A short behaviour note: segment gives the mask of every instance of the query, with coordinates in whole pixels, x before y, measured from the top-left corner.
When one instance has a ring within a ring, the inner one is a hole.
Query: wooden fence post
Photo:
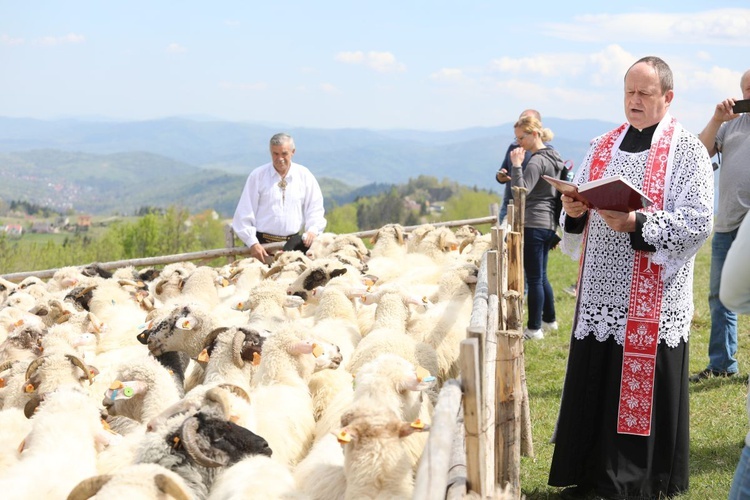
[[[464,396],[464,415],[466,435],[467,490],[479,494],[481,499],[486,497],[485,484],[485,466],[488,458],[484,454],[485,447],[482,441],[484,437],[481,432],[480,426],[482,412],[480,407],[481,401],[480,387],[479,340],[475,338],[461,340],[460,347],[460,366],[462,389]]]

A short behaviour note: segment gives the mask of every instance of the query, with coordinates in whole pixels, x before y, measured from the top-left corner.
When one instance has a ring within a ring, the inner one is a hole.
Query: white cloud
[[[702,45],[719,44],[723,45],[744,46],[750,45],[750,9],[718,9],[701,12],[681,13],[668,13],[648,12],[621,14],[584,15],[575,17],[573,23],[545,23],[541,26],[546,35],[574,41],[595,42],[629,41],[636,42],[661,42],[683,44],[698,43]]]
[[[11,46],[20,45],[24,43],[24,39],[22,38],[14,38],[9,36],[5,34],[4,34],[0,36],[0,45],[4,45]]]
[[[338,89],[332,84],[328,83],[321,83],[319,87],[323,92],[328,93],[338,93]]]
[[[364,64],[375,71],[383,73],[388,72],[402,72],[406,70],[406,66],[402,63],[398,62],[393,54],[389,52],[384,52],[370,51],[366,53],[358,50],[353,52],[340,52],[335,56],[335,60],[347,64]]]
[[[250,83],[252,84],[244,83],[239,83],[233,82],[223,81],[219,83],[219,87],[224,90],[236,90],[245,92],[262,91],[268,89],[268,84],[264,82]]]
[[[37,45],[46,46],[54,46],[66,44],[72,44],[83,43],[85,40],[85,36],[71,33],[66,35],[57,37],[51,36],[46,36],[38,39],[33,42]]]
[[[708,89],[712,91],[710,95],[718,95],[720,100],[732,96],[739,99],[742,95],[740,89],[740,80],[743,72],[714,66],[707,71],[697,70],[692,72],[685,78],[681,78],[677,81],[687,90],[702,89]]]
[[[515,75],[522,74],[533,74],[546,77],[550,77],[563,74],[577,74],[581,72],[584,63],[579,54],[542,54],[531,57],[518,58],[504,57],[494,60],[490,64],[490,69],[508,73]]]
[[[441,68],[440,70],[431,74],[430,78],[437,81],[458,82],[467,81],[468,79],[463,70],[456,68]]]
[[[177,43],[171,43],[167,46],[166,51],[168,53],[175,54],[187,52],[187,48]]]

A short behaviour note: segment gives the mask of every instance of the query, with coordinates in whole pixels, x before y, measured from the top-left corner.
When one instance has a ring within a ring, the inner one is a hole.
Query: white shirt
[[[278,236],[287,236],[297,233],[302,229],[318,235],[324,231],[327,222],[324,216],[323,196],[318,183],[313,174],[305,167],[299,164],[292,163],[286,176],[286,187],[282,190],[278,183],[283,180],[270,162],[253,170],[248,177],[244,187],[233,218],[232,227],[240,239],[249,247],[259,242],[255,232],[258,231]]]

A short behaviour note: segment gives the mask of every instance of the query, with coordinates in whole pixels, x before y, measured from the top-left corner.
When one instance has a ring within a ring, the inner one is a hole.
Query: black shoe
[[[565,488],[559,492],[559,497],[564,500],[587,500],[592,498],[594,493],[593,488],[586,486],[571,486]]]
[[[689,381],[693,383],[712,378],[716,377],[727,378],[732,377],[737,374],[734,372],[718,371],[707,368],[702,371],[690,376]]]

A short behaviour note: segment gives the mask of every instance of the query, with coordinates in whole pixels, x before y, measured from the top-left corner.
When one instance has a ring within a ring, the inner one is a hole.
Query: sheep
[[[373,246],[371,250],[371,260],[377,257],[387,257],[393,259],[402,259],[406,252],[406,242],[409,238],[405,233],[403,226],[399,224],[386,224],[379,229],[371,239]]]
[[[403,356],[413,364],[422,366],[431,373],[437,373],[438,367],[437,355],[432,347],[422,342],[417,341],[406,334],[406,327],[410,315],[409,304],[419,301],[405,294],[399,289],[384,288],[373,294],[368,295],[369,300],[378,300],[373,327],[359,343],[346,367],[347,371],[355,375],[365,363],[384,353],[397,353]]]
[[[159,320],[152,320],[144,331],[137,335],[137,340],[148,347],[150,352],[157,356],[170,351],[179,351],[184,352],[192,358],[197,357],[203,348],[203,344],[206,337],[216,326],[214,317],[207,309],[198,303],[183,305],[179,305],[170,310],[168,314]]]
[[[335,233],[327,232],[323,232],[315,238],[306,252],[306,256],[312,259],[320,258],[328,255],[330,252],[329,248],[333,243],[337,236]]]
[[[151,432],[146,433],[138,449],[137,463],[152,463],[160,465],[179,475],[196,498],[202,499],[206,498],[215,478],[226,466],[230,466],[250,454],[258,454],[270,456],[272,452],[266,440],[249,430],[226,420],[222,411],[217,411],[211,407],[206,407],[189,416],[177,415],[166,420]]]
[[[77,389],[62,389],[48,394],[31,421],[31,431],[22,444],[18,462],[0,475],[0,489],[6,498],[64,498],[78,482],[97,473],[96,468],[97,449],[112,443],[117,438],[102,427],[99,410],[86,394]]]
[[[310,451],[303,460],[298,463],[293,472],[295,483],[298,490],[302,492],[311,500],[324,500],[344,498],[346,487],[346,478],[344,472],[344,457],[342,447],[333,432],[324,434],[317,438]],[[337,430],[340,425],[340,418],[336,425]]]
[[[257,500],[276,499],[283,500],[308,499],[297,491],[292,474],[287,467],[266,456],[260,455],[254,455],[243,459],[237,463],[223,470],[215,479],[208,496],[208,500]]]
[[[153,283],[153,288],[152,292],[154,297],[163,304],[174,298],[179,297],[185,282],[190,273],[196,268],[195,264],[188,262],[183,262],[166,265],[157,278]]]
[[[366,498],[411,499],[413,491],[413,477],[408,454],[403,444],[403,438],[411,435],[415,432],[427,431],[429,427],[419,422],[405,422],[389,411],[373,407],[358,407],[342,417],[343,428],[337,433],[337,438],[344,447],[344,472],[346,479],[345,499],[350,500]]]
[[[295,316],[287,312],[288,308],[299,308],[304,302],[300,297],[286,295],[287,284],[270,280],[264,280],[253,288],[249,293],[245,301],[237,305],[238,309],[251,311],[247,320],[247,325],[262,330],[274,331],[280,324]]]
[[[11,292],[17,288],[16,284],[1,277],[0,278],[0,302],[4,302],[10,292]]]
[[[46,329],[40,320],[32,321],[22,320],[18,320],[19,325],[12,329],[0,346],[0,362],[26,360],[34,359],[42,354],[41,347],[41,339],[46,333]]]
[[[287,283],[294,280],[297,276],[310,266],[311,260],[300,251],[286,251],[276,253],[271,268],[264,274],[264,279],[277,281],[283,283]]]
[[[0,476],[4,475],[4,471],[17,463],[20,457],[18,450],[19,446],[27,435],[31,432],[32,426],[32,420],[28,419],[21,408],[10,408],[0,411],[0,427],[2,431],[0,434]]]
[[[68,495],[68,500],[106,499],[132,499],[136,498],[151,499],[159,499],[190,500],[192,495],[188,487],[179,475],[160,465],[145,463],[129,465],[111,474],[98,475],[87,478],[78,483]]]
[[[265,337],[258,330],[244,327],[220,327],[211,332],[204,342],[204,347],[198,357],[198,363],[193,364],[193,369],[186,383],[186,391],[202,383],[231,383],[248,390],[250,381],[256,371],[261,358],[262,347]]]
[[[207,266],[199,266],[193,270],[185,280],[181,292],[181,298],[189,297],[191,301],[196,301],[210,309],[216,307],[219,303],[218,285],[221,280],[219,274],[215,269]]]
[[[274,451],[274,459],[285,465],[294,466],[305,454],[313,440],[314,424],[312,401],[307,382],[315,367],[315,343],[309,340],[291,324],[286,324],[265,340],[263,347],[263,354],[256,374],[252,381],[250,397],[254,407],[259,410],[256,415],[257,423],[256,432],[265,437]]]

